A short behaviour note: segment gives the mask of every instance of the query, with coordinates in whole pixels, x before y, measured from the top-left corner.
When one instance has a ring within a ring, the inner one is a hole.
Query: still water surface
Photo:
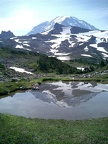
[[[88,119],[108,116],[108,84],[87,83],[81,82],[63,82],[59,82],[45,83],[39,86],[39,91],[29,90],[29,91],[17,93],[0,99],[0,113],[7,113],[21,116],[35,118],[56,119],[79,120],[77,119]]]

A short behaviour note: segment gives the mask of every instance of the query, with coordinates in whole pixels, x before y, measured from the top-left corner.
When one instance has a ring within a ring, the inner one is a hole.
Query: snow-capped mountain
[[[39,33],[27,36],[22,36],[5,39],[0,38],[0,47],[7,47],[26,50],[33,51],[40,53],[43,53],[49,56],[55,57],[61,60],[66,60],[77,59],[81,58],[88,59],[95,61],[102,59],[108,59],[108,31],[95,30],[85,29],[80,27],[72,26],[65,26],[61,24],[55,23],[54,28],[45,32],[41,33]]]
[[[38,25],[31,30],[27,35],[39,33],[44,31],[46,25],[48,25],[48,21],[44,22]]]
[[[55,23],[57,23],[61,24],[65,26],[74,26],[83,28],[93,30],[94,30],[98,29],[88,23],[82,20],[77,19],[79,18],[68,16],[60,16],[58,17],[57,17],[54,19],[53,20],[44,22],[34,27],[27,35],[33,34],[40,33],[52,30],[54,27]]]

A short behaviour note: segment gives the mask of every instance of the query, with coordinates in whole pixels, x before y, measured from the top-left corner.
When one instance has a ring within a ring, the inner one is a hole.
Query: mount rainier
[[[77,19],[79,18],[68,16],[69,17],[65,16],[60,16],[58,17],[57,17],[54,19],[53,20],[44,22],[34,27],[27,35],[36,34],[37,33],[41,33],[47,31],[49,31],[53,29],[55,24],[56,23],[66,26],[74,26],[83,28],[93,30],[94,30],[98,29],[88,23],[82,20]]]
[[[33,29],[32,33],[27,35],[23,36],[18,36],[16,37],[12,35],[12,34],[7,37],[9,38],[4,39],[4,34],[5,34],[6,37],[6,33],[3,33],[0,36],[0,47],[4,47],[20,49],[32,51],[40,53],[43,53],[49,56],[55,57],[59,59],[64,61],[65,60],[77,59],[81,58],[88,59],[95,61],[102,59],[108,59],[108,31],[99,30],[93,26],[92,26],[86,22],[78,20],[77,18],[73,17],[58,17],[53,20],[49,22],[45,22],[37,26]],[[37,29],[39,31],[33,31]]]

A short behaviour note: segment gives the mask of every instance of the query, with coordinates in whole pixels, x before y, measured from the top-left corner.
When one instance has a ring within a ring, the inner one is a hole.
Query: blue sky
[[[89,23],[100,29],[108,29],[108,0],[51,0],[53,1],[47,0],[0,0],[0,31],[5,30],[5,31],[10,30],[16,35],[24,35],[28,33],[32,28],[42,22],[49,20],[51,20],[58,16],[72,16],[76,17],[81,20],[84,20]]]

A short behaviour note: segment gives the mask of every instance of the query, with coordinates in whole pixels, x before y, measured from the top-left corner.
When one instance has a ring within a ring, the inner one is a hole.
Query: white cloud
[[[20,34],[21,30],[23,33],[24,31],[27,32],[33,28],[38,22],[39,24],[39,20],[40,22],[41,20],[35,12],[29,9],[23,9],[16,11],[11,17],[5,18],[0,18],[0,31],[4,30],[6,31],[11,30],[12,32],[16,32],[15,35]]]

